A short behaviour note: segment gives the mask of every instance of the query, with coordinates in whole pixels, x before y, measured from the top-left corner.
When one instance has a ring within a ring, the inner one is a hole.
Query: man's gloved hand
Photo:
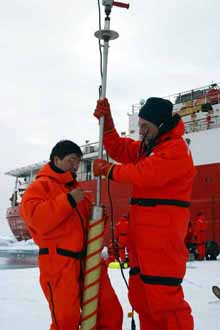
[[[77,203],[84,199],[84,190],[82,188],[78,187],[67,193],[67,197],[69,202],[73,208],[76,208],[77,207]]]
[[[104,117],[104,132],[112,130],[114,128],[114,124],[113,119],[111,114],[110,105],[107,98],[105,98],[105,99],[97,101],[97,105],[95,111],[93,115],[98,119],[100,119],[103,115]]]
[[[94,176],[102,176],[108,177],[109,174],[111,170],[114,165],[114,164],[108,162],[102,159],[95,159],[93,165],[93,172]]]

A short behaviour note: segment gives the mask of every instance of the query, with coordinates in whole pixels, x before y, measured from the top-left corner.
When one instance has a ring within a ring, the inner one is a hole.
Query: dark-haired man
[[[184,299],[181,283],[185,273],[188,254],[184,241],[188,226],[190,198],[195,170],[189,149],[183,138],[184,130],[184,123],[177,114],[173,115],[173,104],[168,100],[154,97],[148,99],[139,112],[139,130],[142,141],[135,141],[129,138],[121,138],[115,130],[109,104],[107,99],[98,101],[96,110],[94,114],[97,118],[104,116],[104,145],[111,158],[120,163],[115,165],[100,159],[95,161],[93,169],[95,176],[103,175],[119,183],[132,184],[133,188],[132,197],[130,201],[131,206],[129,212],[130,217],[128,238],[129,242],[130,271],[129,288],[129,299],[134,309],[139,315],[141,330],[193,330],[193,320],[190,307]]]
[[[85,255],[87,231],[87,226],[90,215],[92,203],[92,197],[89,193],[82,190],[76,179],[76,175],[82,155],[80,147],[71,141],[64,140],[57,143],[52,150],[50,157],[50,162],[43,167],[38,173],[35,180],[27,189],[24,194],[21,205],[21,214],[27,225],[35,242],[39,247],[40,284],[49,304],[52,321],[50,330],[78,330],[80,325],[80,309],[82,293],[81,291],[83,282],[83,259]],[[118,300],[112,288],[103,262],[103,267],[101,277],[101,283],[97,324],[96,330],[109,330],[122,329],[122,310]]]

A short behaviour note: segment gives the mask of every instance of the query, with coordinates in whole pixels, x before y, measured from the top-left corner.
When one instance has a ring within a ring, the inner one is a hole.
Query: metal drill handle
[[[129,7],[130,5],[125,3],[114,1],[113,2],[113,6],[115,6],[123,8],[129,9]]]

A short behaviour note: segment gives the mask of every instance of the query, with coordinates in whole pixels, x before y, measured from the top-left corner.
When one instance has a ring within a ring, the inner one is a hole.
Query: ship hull
[[[9,226],[12,232],[18,241],[25,240],[27,240],[31,238],[31,236],[26,225],[23,220],[20,216],[19,211],[19,206],[14,206],[16,207],[9,207],[7,210],[7,215],[6,215]]]

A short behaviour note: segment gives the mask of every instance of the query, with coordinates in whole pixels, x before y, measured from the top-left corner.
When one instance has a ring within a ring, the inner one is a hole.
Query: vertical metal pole
[[[104,232],[104,222],[103,209],[101,205],[101,178],[99,177],[97,181],[96,204],[93,208],[92,212],[92,217],[89,222],[88,230],[87,249],[85,262],[83,295],[82,308],[82,313],[81,330],[95,330],[96,326],[99,293],[101,270],[101,254],[103,246]],[[118,38],[118,33],[110,30],[110,19],[108,15],[105,19],[105,25],[104,30],[97,31],[94,35],[98,38],[104,40],[102,76],[102,82],[101,99],[104,99],[106,95],[107,75],[108,53],[109,41]],[[99,138],[99,149],[98,154],[99,158],[103,158],[103,141],[104,121],[104,117],[100,117]]]
[[[93,208],[92,213],[92,217],[89,222],[88,229],[87,248],[85,262],[82,307],[82,311],[81,330],[95,330],[96,326],[99,294],[101,270],[101,254],[103,246],[104,232],[104,222],[103,209],[101,205],[101,177],[99,177],[97,181],[96,200],[96,204]],[[113,5],[124,8],[129,8],[129,5],[118,2],[113,2],[113,0],[103,0],[103,4],[105,7],[105,11],[106,15],[105,20],[104,29],[96,32],[95,35],[99,40],[104,40],[102,74],[102,82],[101,99],[104,99],[106,95],[107,75],[108,55],[109,41],[119,37],[118,32],[110,30],[110,18],[111,8]],[[103,141],[104,121],[104,117],[100,117],[99,138],[99,146],[98,157],[103,159]]]
[[[107,71],[108,59],[108,55],[109,41],[104,41],[103,58],[103,68],[102,84],[101,95],[101,99],[104,99],[106,95],[107,81]],[[104,117],[100,117],[99,128],[99,145],[98,158],[103,158],[103,141],[104,121]],[[98,177],[97,183],[96,196],[96,205],[100,207],[101,199],[101,177]],[[105,20],[105,30],[110,30],[110,19],[108,18],[106,19]]]

